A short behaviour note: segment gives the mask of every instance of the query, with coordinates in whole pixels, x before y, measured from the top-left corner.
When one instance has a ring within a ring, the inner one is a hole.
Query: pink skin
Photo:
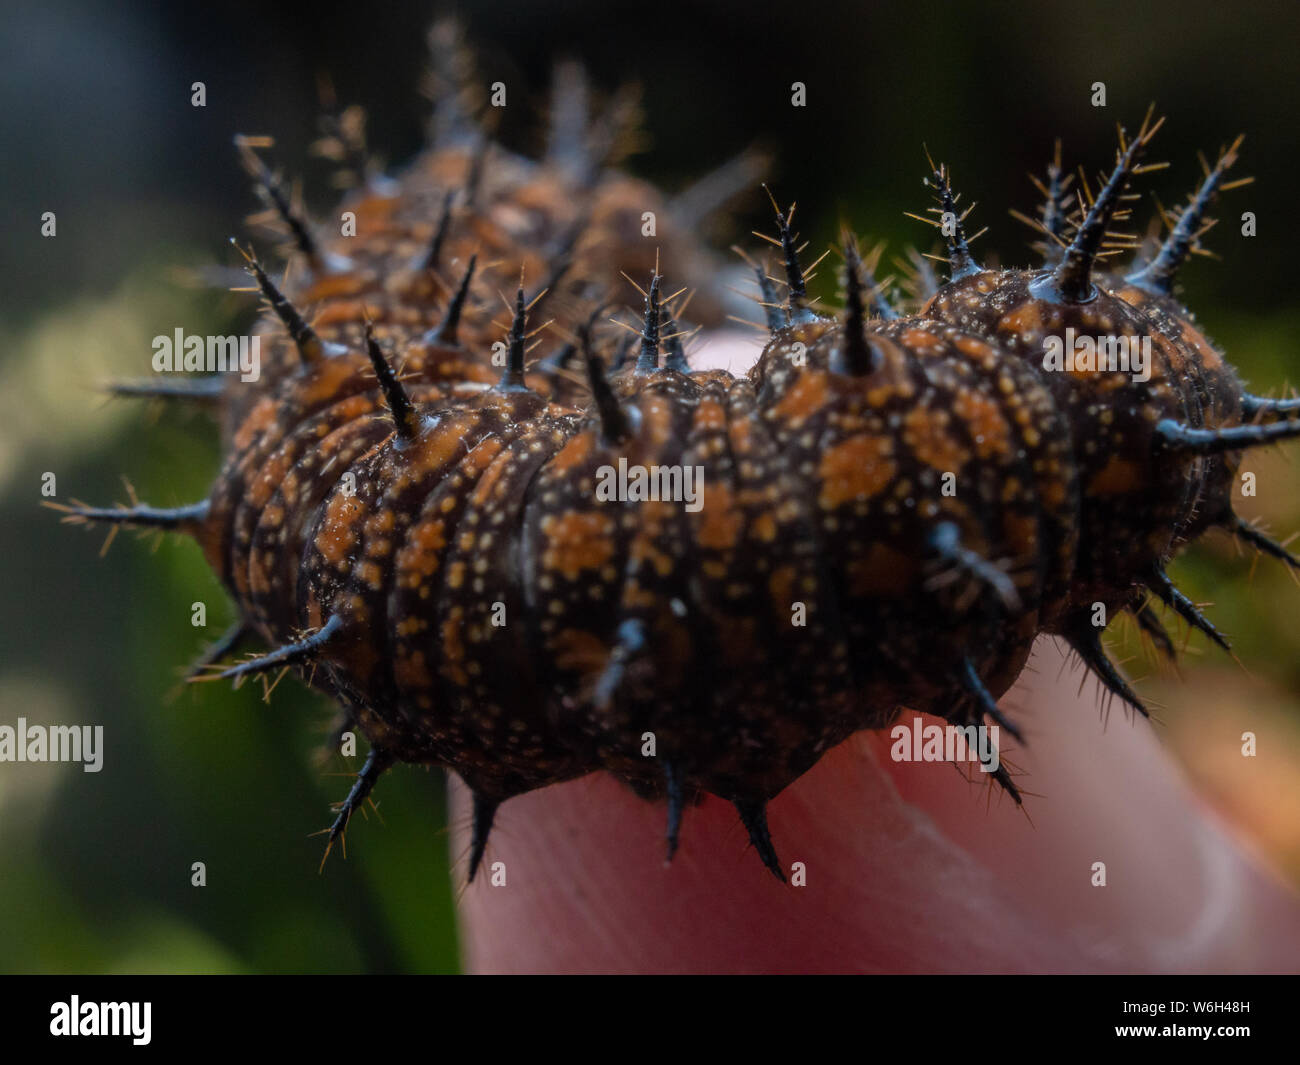
[[[664,805],[645,803],[605,773],[513,798],[501,808],[480,876],[462,892],[460,917],[467,967],[476,972],[1293,972],[1300,968],[1300,899],[1248,855],[1189,789],[1147,721],[1100,720],[1097,691],[1067,671],[1059,681],[1061,654],[1052,641],[1040,641],[1027,673],[1002,702],[1026,731],[1027,747],[1003,745],[1023,789],[1033,825],[1003,794],[985,795],[983,780],[970,783],[949,763],[893,763],[887,733],[861,733],[842,744],[769,805],[769,822],[784,868],[805,863],[806,887],[783,886],[760,865],[731,806],[713,796],[685,813],[680,851],[670,867],[663,866]],[[468,849],[469,796],[458,783],[454,788],[454,851],[462,860]],[[1105,862],[1106,887],[1093,886],[1093,862]],[[493,862],[504,863],[506,886],[492,886]]]
[[[1026,734],[1026,747],[1003,738],[1003,756],[1025,794],[1028,817],[969,765],[970,782],[952,764],[892,761],[888,733],[860,733],[833,750],[768,806],[769,823],[784,869],[803,862],[807,886],[784,886],[761,866],[731,805],[711,796],[685,813],[678,857],[664,868],[664,805],[646,803],[603,772],[515,798],[501,807],[479,877],[461,896],[460,917],[467,968],[476,972],[1238,972],[1300,970],[1300,898],[1255,860],[1189,789],[1148,721],[1130,721],[1117,709],[1107,727],[1101,720],[1097,688],[1063,666],[1056,642],[1039,641],[1029,667],[1001,703]],[[754,359],[755,347],[716,337],[704,354],[709,363],[739,369]],[[464,877],[470,817],[467,791],[455,782],[453,846]],[[505,886],[492,885],[496,862],[504,863]],[[1094,886],[1096,862],[1105,864],[1105,886]]]

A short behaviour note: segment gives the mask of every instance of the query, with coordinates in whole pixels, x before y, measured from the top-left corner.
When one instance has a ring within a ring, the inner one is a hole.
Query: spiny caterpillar
[[[240,620],[205,656],[199,672],[235,680],[292,668],[338,701],[372,748],[329,833],[331,845],[386,769],[398,761],[446,766],[474,793],[469,879],[475,877],[498,805],[515,795],[604,768],[667,808],[667,856],[676,851],[684,805],[703,791],[732,801],[762,862],[783,880],[764,805],[852,732],[889,726],[906,707],[967,727],[989,720],[1020,736],[995,702],[1016,680],[1039,633],[1063,637],[1113,694],[1145,715],[1141,701],[1104,652],[1098,620],[1128,610],[1169,656],[1175,653],[1151,597],[1226,647],[1222,635],[1169,580],[1163,567],[1180,547],[1216,525],[1297,568],[1300,560],[1232,514],[1230,491],[1243,449],[1300,436],[1300,403],[1251,395],[1172,292],[1177,270],[1200,241],[1241,142],[1222,152],[1158,245],[1122,276],[1103,265],[1127,240],[1112,232],[1159,121],[1121,138],[1114,167],[1093,196],[1052,163],[1036,227],[1046,259],[1034,270],[986,269],[975,259],[946,167],[930,167],[949,278],[940,285],[919,270],[917,309],[902,314],[848,234],[843,241],[843,310],[827,314],[810,298],[792,213],[774,204],[783,282],[755,263],[769,340],[748,373],[692,369],[683,346],[688,287],[699,291],[694,321],[717,321],[715,263],[692,236],[707,204],[754,180],[743,166],[672,202],[612,168],[630,109],[621,97],[593,124],[574,68],[561,68],[548,156],[536,163],[505,152],[471,118],[473,76],[452,29],[432,33],[439,86],[431,144],[396,180],[372,171],[353,125],[339,123],[331,145],[362,178],[344,202],[356,234],[331,238],[308,220],[249,138],[240,153],[269,209],[292,239],[293,278],[277,285],[253,251],[239,248],[270,313],[257,327],[265,356],[257,383],[217,377],[123,383],[117,391],[216,401],[228,450],[209,498],[181,508],[60,506],[69,520],[172,530],[193,536],[237,603]],[[609,326],[621,275],[645,279],[640,328]],[[1065,336],[1093,340],[1092,358],[1052,368],[1043,355]],[[272,650],[225,668],[214,664],[253,637]],[[1117,350],[1146,355],[1141,374],[1102,359]],[[696,472],[698,507],[671,497]],[[505,320],[492,322],[493,298],[509,285]],[[1019,803],[1013,778],[1000,766],[994,778]],[[608,499],[609,471],[618,471],[622,498]],[[640,229],[647,210],[659,219],[653,240]]]

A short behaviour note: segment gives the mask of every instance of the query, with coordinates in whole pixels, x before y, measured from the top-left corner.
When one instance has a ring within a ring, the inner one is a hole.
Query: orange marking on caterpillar
[[[541,532],[546,539],[541,560],[544,569],[560,572],[567,580],[575,580],[585,570],[598,569],[613,557],[613,520],[602,512],[570,511],[559,515],[549,515],[541,521]]]
[[[354,498],[339,491],[331,497],[327,505],[326,513],[314,542],[316,549],[326,561],[337,568],[342,566],[359,541],[357,527],[363,511]]]
[[[810,370],[799,375],[790,389],[772,409],[774,414],[796,427],[809,417],[822,411],[828,402],[828,375],[823,372]]]
[[[820,502],[823,507],[832,508],[851,501],[869,499],[880,493],[892,480],[898,467],[890,457],[893,449],[892,441],[877,436],[859,435],[830,447],[823,453],[819,466]]]
[[[1139,491],[1146,484],[1141,466],[1132,460],[1116,455],[1112,455],[1105,466],[1090,478],[1088,485],[1088,492],[1098,495],[1126,495]]]
[[[960,444],[949,435],[946,429],[947,417],[945,412],[916,407],[904,417],[902,441],[923,463],[940,472],[955,471],[965,465],[966,455]]]

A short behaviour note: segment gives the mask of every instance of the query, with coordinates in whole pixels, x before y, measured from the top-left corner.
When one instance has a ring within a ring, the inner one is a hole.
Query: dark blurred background
[[[418,151],[429,105],[419,93],[428,22],[448,5],[297,6],[266,0],[206,5],[8,1],[0,50],[5,223],[0,323],[0,559],[4,568],[0,720],[105,725],[105,769],[0,764],[0,971],[453,971],[458,967],[441,775],[408,768],[389,774],[380,789],[383,824],[372,812],[317,874],[329,805],[347,792],[349,766],[316,760],[330,708],[287,678],[267,705],[254,684],[233,693],[214,684],[177,693],[177,672],[231,617],[223,594],[191,544],[120,537],[104,560],[95,557],[103,535],[65,528],[38,505],[41,474],[56,473],[59,499],[121,500],[124,473],[146,501],[168,506],[205,496],[218,460],[215,431],[202,416],[103,399],[93,386],[109,376],[148,374],[151,337],[183,326],[189,333],[231,333],[251,318],[252,299],[178,287],[175,268],[231,262],[227,239],[256,205],[230,145],[235,132],[274,134],[276,161],[304,182],[309,205],[330,207],[326,164],[309,156],[324,75],[341,101],[367,107],[371,144],[395,166]],[[901,212],[927,207],[922,142],[948,163],[987,234],[976,247],[1008,264],[1028,263],[1030,234],[1005,211],[1036,205],[1026,171],[1041,172],[1059,135],[1068,164],[1096,173],[1112,160],[1116,121],[1134,126],[1152,100],[1169,120],[1152,153],[1172,166],[1141,181],[1140,226],[1158,200],[1175,205],[1200,177],[1195,155],[1247,134],[1241,170],[1257,183],[1228,194],[1209,245],[1224,262],[1196,261],[1184,273],[1188,303],[1258,391],[1300,380],[1300,302],[1296,297],[1297,7],[1294,3],[891,4],[698,0],[685,6],[536,1],[460,3],[484,80],[510,86],[500,139],[522,152],[540,148],[551,63],[579,57],[603,91],[631,79],[644,85],[647,146],[628,166],[674,190],[755,141],[774,153],[773,182],[783,199],[798,198],[803,235],[821,248],[844,220],[897,252],[932,235]],[[1176,576],[1234,638],[1243,667],[1192,642],[1181,680],[1160,670],[1132,634],[1117,632],[1127,667],[1162,710],[1162,732],[1200,791],[1274,864],[1300,882],[1300,589],[1280,565],[1239,553],[1225,537],[1211,536],[1176,565]],[[1260,494],[1240,505],[1283,537],[1300,526],[1295,448],[1252,457]],[[770,219],[758,190],[741,198],[716,235],[722,247]],[[1261,734],[1261,756],[1249,762],[1206,740],[1249,729]],[[40,237],[41,212],[57,212],[57,238]],[[192,602],[208,604],[208,629],[191,627]],[[791,82],[807,83],[808,107],[790,106]],[[207,108],[190,106],[191,82],[206,82]],[[1257,214],[1258,236],[1242,239],[1238,217]],[[208,886],[189,886],[193,861],[206,862]],[[1090,106],[1094,81],[1106,82],[1108,106]]]

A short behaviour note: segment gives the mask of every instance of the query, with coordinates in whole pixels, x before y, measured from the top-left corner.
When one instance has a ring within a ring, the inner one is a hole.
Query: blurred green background
[[[331,708],[287,678],[267,705],[255,685],[177,690],[177,671],[230,620],[228,603],[191,543],[122,536],[100,560],[101,535],[64,527],[38,503],[41,474],[56,473],[59,499],[122,500],[124,474],[146,501],[168,506],[204,497],[218,462],[216,432],[203,416],[102,398],[93,387],[108,376],[148,373],[151,337],[182,325],[188,333],[231,333],[251,319],[252,299],[178,287],[174,268],[232,261],[226,242],[255,204],[229,144],[235,132],[275,134],[275,160],[305,179],[308,202],[321,211],[331,203],[324,164],[307,156],[318,110],[317,78],[328,73],[342,102],[367,106],[372,146],[398,164],[417,150],[428,106],[418,93],[430,3],[298,8],[267,0],[210,5],[51,3],[7,3],[0,66],[5,218],[0,324],[0,563],[4,569],[0,720],[104,725],[105,769],[0,763],[0,971],[455,971],[458,965],[442,776],[406,767],[384,777],[379,818],[353,823],[346,862],[338,851],[318,874],[329,804],[346,794],[350,766],[318,756]],[[1091,175],[1110,162],[1116,121],[1135,124],[1151,100],[1170,117],[1153,154],[1173,164],[1140,187],[1176,204],[1199,176],[1195,158],[1246,132],[1243,171],[1257,184],[1230,194],[1210,244],[1224,262],[1197,261],[1184,274],[1189,304],[1260,392],[1300,379],[1300,302],[1296,298],[1297,10],[1292,2],[937,5],[846,3],[779,5],[703,0],[679,7],[537,0],[525,5],[461,2],[484,80],[512,86],[501,137],[520,151],[539,148],[550,63],[576,55],[606,91],[629,79],[643,83],[648,147],[629,166],[674,189],[757,140],[774,152],[774,184],[783,199],[798,198],[804,236],[824,247],[843,219],[896,252],[931,235],[901,213],[925,208],[922,142],[947,162],[989,233],[976,247],[1008,264],[1028,262],[1028,234],[1005,210],[1035,204],[1026,171],[1041,172],[1056,136]],[[1163,732],[1199,789],[1277,866],[1300,882],[1300,589],[1280,565],[1241,553],[1216,534],[1178,563],[1174,574],[1234,639],[1243,667],[1193,641],[1180,679],[1162,673],[1135,639],[1117,632],[1129,670],[1162,709]],[[1283,536],[1300,527],[1295,447],[1250,459],[1260,491],[1240,508]],[[742,199],[716,235],[722,247],[769,220],[758,192]],[[1261,756],[1248,764],[1220,742],[1250,727],[1261,735]],[[1236,217],[1256,211],[1259,236],[1243,240]],[[58,237],[40,237],[40,213],[57,211]],[[808,107],[790,107],[790,82],[807,83]],[[208,629],[191,627],[193,602],[208,603]],[[206,82],[208,107],[190,107],[190,84]],[[208,886],[190,887],[191,862],[206,862]],[[1108,107],[1089,105],[1092,82],[1106,82]]]

